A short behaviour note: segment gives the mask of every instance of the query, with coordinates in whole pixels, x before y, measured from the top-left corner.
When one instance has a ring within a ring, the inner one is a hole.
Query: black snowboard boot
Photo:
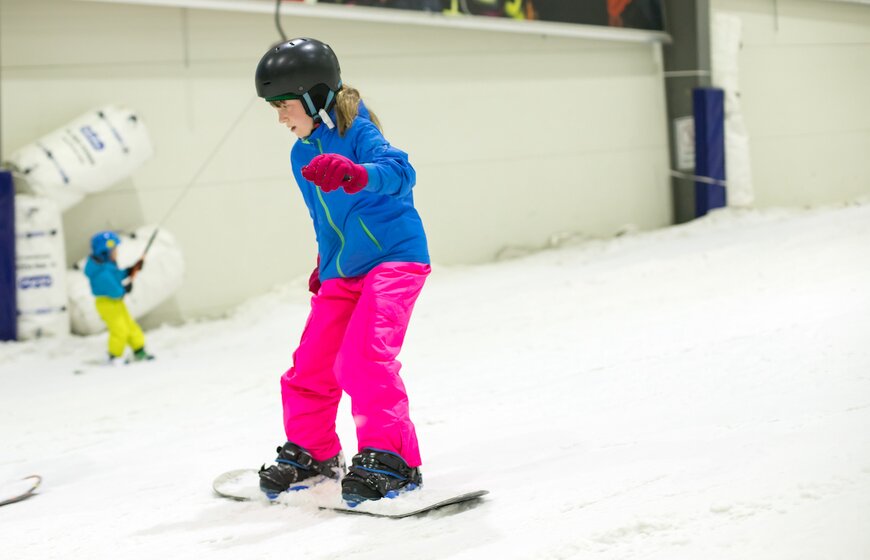
[[[276,459],[276,463],[267,467],[263,465],[259,471],[260,483],[260,489],[271,499],[275,499],[281,492],[303,490],[326,479],[332,479],[339,480],[345,472],[345,461],[341,452],[329,459],[322,461],[315,461],[311,455],[306,450],[291,442],[287,442],[282,446],[277,448],[278,455]]]
[[[342,498],[351,506],[367,500],[378,500],[382,498],[394,498],[401,492],[413,490],[422,485],[422,476],[419,467],[410,468],[402,457],[391,452],[369,448],[364,448],[361,452],[354,456],[348,473],[342,480]]]

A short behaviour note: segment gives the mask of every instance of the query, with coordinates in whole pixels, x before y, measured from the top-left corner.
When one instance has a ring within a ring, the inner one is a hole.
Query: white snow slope
[[[492,493],[478,505],[401,520],[376,519],[292,506],[222,500],[212,495],[211,480],[220,472],[270,461],[283,438],[278,378],[289,365],[307,313],[304,278],[244,305],[228,319],[149,331],[148,346],[158,361],[119,368],[81,366],[104,351],[105,336],[0,344],[0,481],[41,473],[45,481],[35,497],[0,508],[1,557],[12,559],[173,559],[177,558],[410,559],[858,559],[870,559],[870,203],[836,208],[750,212],[722,211],[684,226],[564,247],[486,266],[435,269],[417,307],[401,360],[423,453],[427,487],[483,487]],[[343,401],[338,429],[348,455],[357,451],[349,408]]]

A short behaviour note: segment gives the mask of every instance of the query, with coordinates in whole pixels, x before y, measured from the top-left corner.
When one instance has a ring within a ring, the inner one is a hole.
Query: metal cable
[[[282,27],[280,20],[280,10],[281,0],[276,0],[274,16],[274,21],[277,29],[282,41],[286,41],[287,37]]]

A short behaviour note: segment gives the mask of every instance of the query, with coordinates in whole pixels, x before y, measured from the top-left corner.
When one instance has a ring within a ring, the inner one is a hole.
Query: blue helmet
[[[102,231],[94,235],[91,240],[91,247],[92,253],[95,257],[106,258],[113,248],[117,247],[120,243],[120,239],[118,235],[111,231]]]

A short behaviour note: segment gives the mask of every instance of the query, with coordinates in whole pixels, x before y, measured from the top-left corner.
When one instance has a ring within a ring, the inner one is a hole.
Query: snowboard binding
[[[364,448],[361,452],[354,456],[348,473],[342,480],[342,498],[349,506],[353,507],[365,501],[396,498],[400,493],[418,489],[422,484],[422,475],[418,467],[410,468],[403,458],[392,452],[369,448]]]
[[[346,470],[343,453],[339,452],[335,457],[322,461],[316,461],[307,450],[291,442],[288,442],[276,449],[277,453],[276,463],[268,467],[264,465],[259,469],[260,488],[270,500],[275,500],[282,492],[303,490],[328,479],[339,480]]]

